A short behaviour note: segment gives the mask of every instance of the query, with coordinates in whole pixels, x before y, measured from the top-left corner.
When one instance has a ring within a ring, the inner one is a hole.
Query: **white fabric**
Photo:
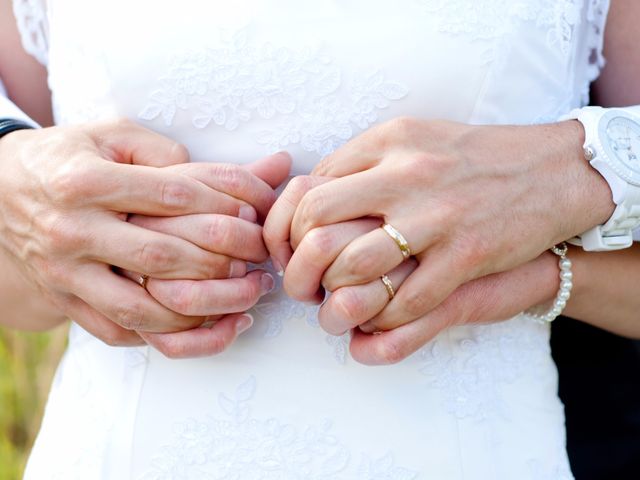
[[[69,347],[55,378],[43,425],[27,468],[26,479],[336,479],[340,480],[461,479],[572,479],[566,456],[563,409],[557,395],[557,374],[550,356],[548,328],[521,316],[496,325],[451,328],[409,359],[394,366],[377,368],[361,366],[348,357],[348,338],[326,336],[317,325],[316,310],[294,302],[277,289],[252,309],[257,324],[223,355],[213,358],[172,362],[150,348],[109,348],[74,325]],[[291,0],[238,0],[234,2],[50,0],[47,27],[39,30],[50,35],[34,53],[48,62],[57,123],[66,124],[117,115],[129,117],[188,146],[194,160],[246,163],[274,150],[287,149],[294,155],[294,173],[308,172],[321,157],[372,125],[402,115],[480,123],[531,123],[549,121],[586,102],[587,87],[602,65],[600,48],[608,4],[606,0],[398,0],[346,0],[303,3]],[[16,11],[39,18],[37,2],[14,1],[30,7]],[[26,43],[32,40],[32,30],[24,30]]]

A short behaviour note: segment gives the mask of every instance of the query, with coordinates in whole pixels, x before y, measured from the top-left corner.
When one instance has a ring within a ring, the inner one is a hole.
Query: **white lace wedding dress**
[[[308,172],[316,161],[371,125],[402,115],[477,123],[532,123],[550,121],[587,101],[588,87],[602,66],[601,47],[608,0],[333,0],[305,2],[290,0],[178,1],[126,0],[51,0],[46,10],[40,0],[13,0],[25,47],[49,67],[57,123],[65,124],[123,115],[187,145],[196,161],[250,162],[269,152],[286,149],[293,153],[295,174]],[[451,328],[404,362],[390,367],[368,368],[349,359],[347,338],[327,336],[317,325],[316,312],[275,291],[252,309],[257,324],[224,354],[211,358],[172,362],[150,348],[110,348],[73,325],[69,347],[55,378],[41,431],[28,464],[26,479],[241,480],[335,479],[342,480],[555,480],[572,478],[565,450],[563,407],[557,397],[557,373],[550,356],[548,328],[521,316],[496,325]]]

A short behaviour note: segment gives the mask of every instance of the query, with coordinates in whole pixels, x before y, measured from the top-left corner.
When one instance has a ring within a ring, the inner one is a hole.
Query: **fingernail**
[[[253,325],[254,321],[253,317],[249,314],[244,314],[237,320],[236,327],[236,334],[239,335],[243,333],[249,329]]]
[[[368,321],[360,325],[359,328],[362,332],[372,334],[372,333],[376,333],[378,330],[374,325],[372,322]]]
[[[246,276],[247,267],[246,262],[239,260],[234,259],[230,263],[230,269],[229,278],[240,278]]]
[[[274,268],[275,269],[278,276],[283,277],[284,275],[284,269],[283,269],[281,264],[275,257],[271,256],[271,261]]]
[[[266,295],[272,291],[275,285],[275,282],[273,276],[268,273],[264,273],[261,277],[261,281],[262,295]]]
[[[252,207],[248,205],[244,205],[240,207],[238,217],[241,219],[251,222],[255,223],[257,220],[257,214],[256,210]]]

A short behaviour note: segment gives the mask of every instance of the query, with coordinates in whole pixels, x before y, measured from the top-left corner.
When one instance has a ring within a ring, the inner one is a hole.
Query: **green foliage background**
[[[21,480],[28,455],[39,428],[44,407],[53,375],[65,347],[67,325],[46,333],[35,333],[17,332],[0,328],[0,480]]]

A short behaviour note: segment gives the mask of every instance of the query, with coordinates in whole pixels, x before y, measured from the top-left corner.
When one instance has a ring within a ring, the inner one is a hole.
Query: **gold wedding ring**
[[[391,225],[385,222],[381,227],[394,241],[398,246],[405,261],[411,256],[411,250],[407,241],[403,235],[396,229]]]
[[[141,274],[143,275],[140,275],[137,283],[144,289],[147,290],[147,285],[149,277],[148,275]]]
[[[395,294],[395,290],[391,281],[387,275],[384,275],[380,277],[380,278],[387,291],[388,296],[390,301],[394,298]]]

